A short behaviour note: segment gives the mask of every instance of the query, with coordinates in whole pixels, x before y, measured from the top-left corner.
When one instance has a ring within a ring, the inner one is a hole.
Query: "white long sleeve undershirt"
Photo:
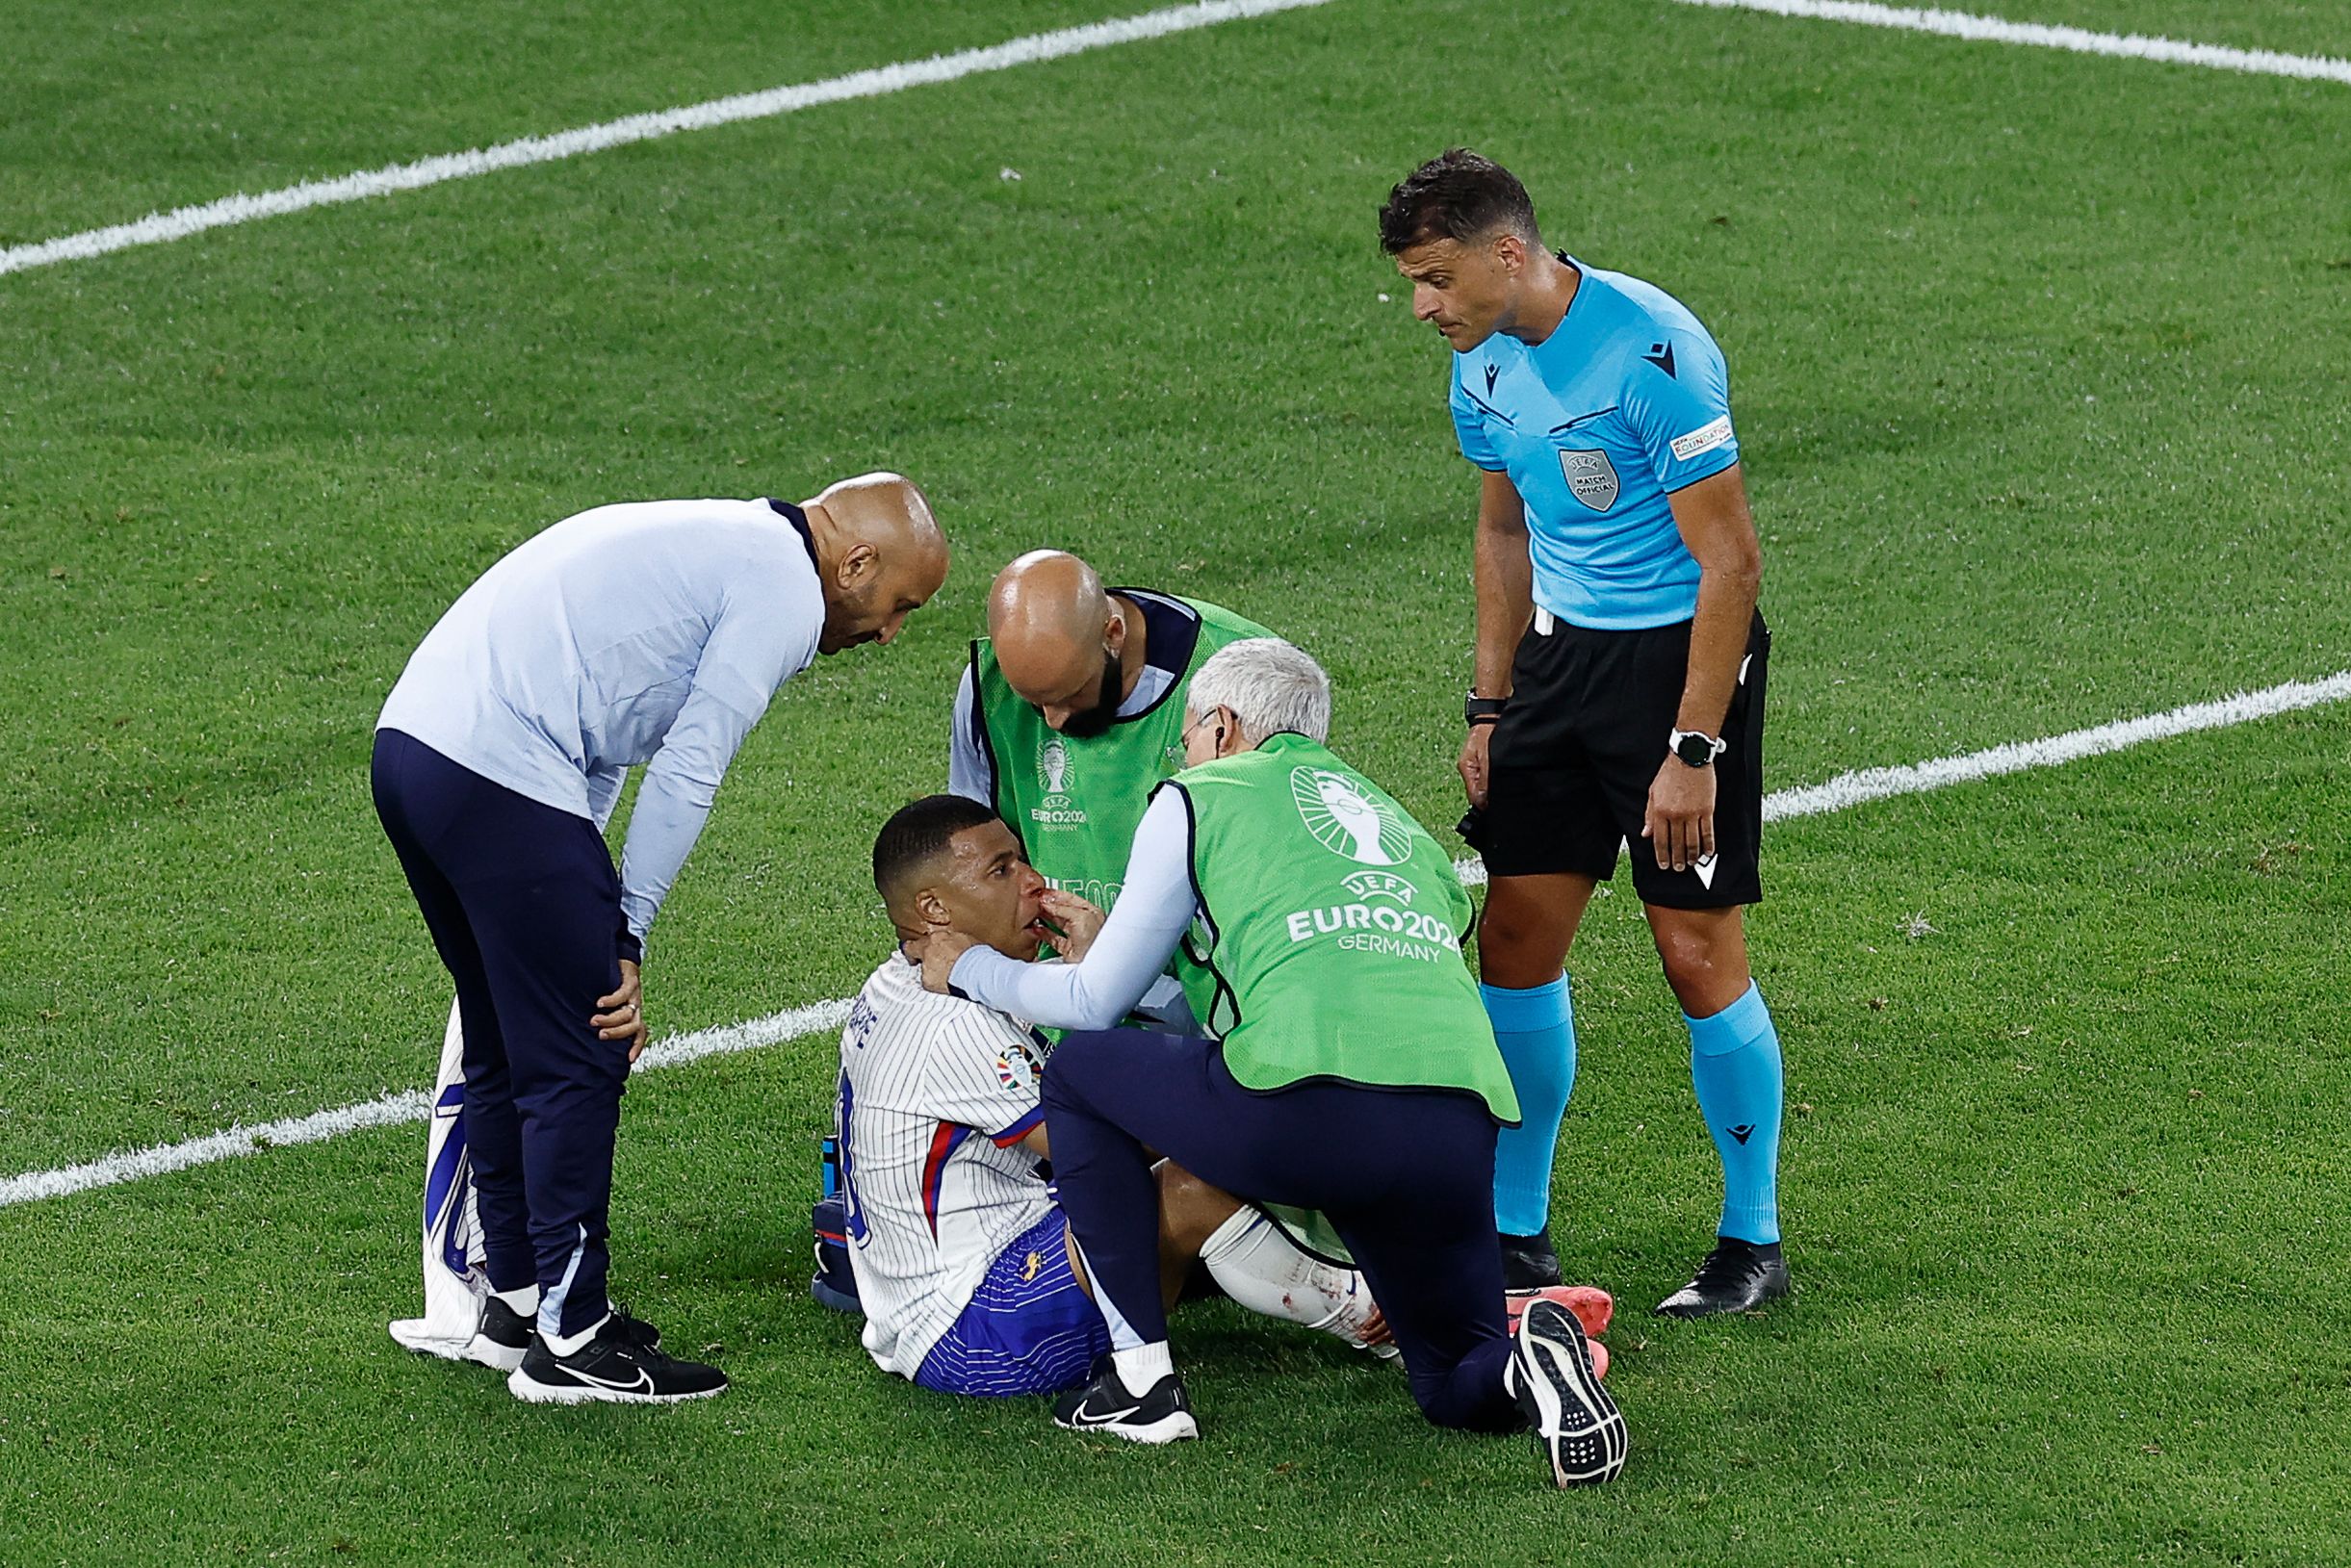
[[[1021,963],[984,945],[968,950],[956,963],[949,979],[954,989],[972,1000],[1047,1027],[1093,1030],[1114,1027],[1131,1012],[1161,976],[1199,910],[1191,879],[1192,833],[1189,806],[1180,789],[1161,788],[1139,823],[1121,893],[1100,933],[1080,963],[1051,965]]]

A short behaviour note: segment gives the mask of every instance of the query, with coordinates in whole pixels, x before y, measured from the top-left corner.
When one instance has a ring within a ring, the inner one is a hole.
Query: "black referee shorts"
[[[1650,788],[1666,756],[1686,680],[1691,623],[1639,630],[1598,630],[1556,623],[1547,634],[1529,628],[1513,659],[1513,695],[1490,740],[1488,803],[1462,825],[1492,877],[1570,873],[1611,880],[1621,844],[1629,844],[1634,885],[1642,903],[1677,909],[1717,909],[1759,903],[1763,709],[1770,634],[1758,612],[1721,735],[1728,749],[1716,759],[1715,857],[1711,862],[1679,872],[1658,868],[1652,845],[1641,836]]]

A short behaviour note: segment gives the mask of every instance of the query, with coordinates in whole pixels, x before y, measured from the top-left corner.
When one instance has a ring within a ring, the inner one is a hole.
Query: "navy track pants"
[[[1056,1049],[1042,1083],[1055,1185],[1098,1293],[1148,1344],[1167,1337],[1157,1259],[1157,1197],[1149,1150],[1239,1197],[1321,1210],[1345,1240],[1394,1332],[1416,1401],[1434,1424],[1478,1430],[1515,1430],[1524,1421],[1501,1380],[1510,1347],[1492,1191],[1496,1127],[1483,1101],[1463,1092],[1407,1091],[1315,1082],[1265,1093],[1245,1089],[1226,1070],[1219,1043],[1204,1038],[1124,1029],[1069,1034]]]
[[[404,733],[387,729],[376,733],[371,773],[375,805],[444,964],[455,984],[464,1038],[466,1128],[490,1281],[500,1291],[541,1285],[541,1333],[578,1334],[607,1315],[607,1230],[615,1134],[629,1067],[627,1041],[602,1041],[589,1021],[599,997],[617,990],[622,931],[618,879],[603,836],[591,821],[530,799],[473,772]]]

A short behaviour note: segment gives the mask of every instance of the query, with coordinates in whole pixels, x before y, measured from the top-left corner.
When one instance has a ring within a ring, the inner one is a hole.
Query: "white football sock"
[[[496,1298],[519,1315],[527,1319],[535,1318],[540,1298],[540,1287],[535,1281],[520,1289],[492,1293]]]
[[[1323,1263],[1301,1251],[1273,1222],[1255,1209],[1244,1205],[1208,1238],[1200,1256],[1217,1282],[1232,1299],[1251,1310],[1324,1331],[1360,1348],[1363,1328],[1377,1308],[1358,1273]]]
[[[1174,1374],[1169,1343],[1163,1340],[1131,1349],[1115,1350],[1112,1353],[1113,1366],[1122,1383],[1129,1393],[1138,1397],[1149,1392],[1160,1379]]]
[[[548,1350],[556,1357],[567,1357],[577,1352],[591,1341],[597,1333],[609,1320],[609,1313],[578,1333],[569,1336],[542,1334],[542,1340]]]

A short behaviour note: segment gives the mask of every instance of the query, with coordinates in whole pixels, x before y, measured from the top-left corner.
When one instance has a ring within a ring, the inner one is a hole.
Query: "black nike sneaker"
[[[1505,1289],[1511,1292],[1541,1289],[1561,1285],[1563,1281],[1561,1266],[1546,1229],[1523,1237],[1505,1233],[1500,1236]]]
[[[658,1350],[660,1343],[660,1332],[655,1325],[633,1317],[625,1305],[614,1301],[609,1303],[610,1317],[608,1326],[633,1348],[647,1350]]]
[[[665,1403],[713,1397],[729,1387],[726,1375],[715,1367],[670,1358],[657,1348],[658,1336],[648,1325],[615,1311],[588,1343],[568,1356],[555,1355],[543,1340],[535,1338],[508,1381],[509,1392],[526,1402],[569,1404],[585,1402]]]
[[[1199,1436],[1181,1378],[1170,1372],[1140,1397],[1129,1393],[1107,1355],[1098,1359],[1091,1378],[1080,1389],[1062,1395],[1055,1402],[1052,1416],[1058,1426],[1074,1430],[1101,1430],[1139,1444],[1161,1445]]]
[[[1699,1268],[1693,1279],[1657,1305],[1656,1314],[1690,1319],[1753,1310],[1765,1302],[1787,1295],[1791,1287],[1789,1274],[1779,1243],[1759,1244],[1718,1235],[1717,1245]]]
[[[476,1332],[461,1351],[465,1359],[509,1374],[519,1367],[535,1338],[533,1323],[494,1296],[485,1298]]]
[[[1614,1479],[1623,1468],[1630,1446],[1624,1417],[1599,1378],[1587,1338],[1575,1316],[1556,1301],[1538,1298],[1530,1302],[1520,1319],[1504,1374],[1505,1385],[1524,1413],[1557,1487],[1596,1484]]]

